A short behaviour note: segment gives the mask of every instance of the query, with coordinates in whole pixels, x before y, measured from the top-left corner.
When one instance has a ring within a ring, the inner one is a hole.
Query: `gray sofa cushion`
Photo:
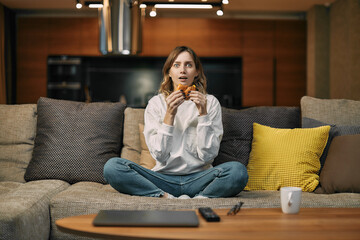
[[[40,98],[38,102],[38,114],[37,131],[33,155],[25,174],[25,181],[44,179],[58,179],[73,183],[80,181],[91,181],[105,183],[103,176],[103,166],[110,158],[119,156],[119,153],[122,146],[122,139],[123,117],[125,105],[118,103],[87,103],[58,100],[46,98]]]
[[[219,153],[213,164],[215,166],[222,163],[230,161],[238,161],[246,165],[247,165],[250,153],[253,134],[253,124],[254,122],[276,128],[296,128],[300,127],[301,120],[300,117],[300,109],[297,107],[253,107],[242,110],[236,110],[224,108],[222,110],[224,134],[220,147]]]
[[[24,177],[25,171],[31,159],[34,143],[36,128],[36,104],[25,104],[23,105],[0,105],[0,177],[0,181],[6,181],[25,182]]]
[[[349,100],[345,99],[320,99],[307,96],[301,97],[301,111],[302,117],[312,118],[322,122],[325,122],[330,124],[345,125],[360,126],[360,101]]]
[[[50,231],[50,218],[49,207],[50,199],[56,194],[66,189],[69,185],[68,183],[58,180],[42,180],[25,183],[7,182],[0,182],[0,239],[15,239],[19,240],[24,239],[41,239],[45,240],[49,239]]]

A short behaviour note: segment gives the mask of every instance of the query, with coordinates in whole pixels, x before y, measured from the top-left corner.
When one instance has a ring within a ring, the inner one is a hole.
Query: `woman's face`
[[[171,67],[169,71],[169,75],[171,78],[173,82],[174,90],[180,83],[183,85],[187,85],[189,86],[193,84],[194,80],[194,79],[198,74],[194,61],[192,57],[189,52],[185,51],[178,55]]]

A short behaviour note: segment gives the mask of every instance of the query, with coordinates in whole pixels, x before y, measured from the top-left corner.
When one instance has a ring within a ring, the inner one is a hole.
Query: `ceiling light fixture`
[[[216,14],[218,15],[216,16],[223,16],[223,11],[224,10],[221,9],[217,10]]]
[[[85,3],[85,7],[86,6],[90,8],[103,8],[103,4],[102,1],[86,1]]]
[[[208,9],[218,8],[219,10],[215,13],[219,16],[223,16],[223,12],[222,5],[223,7],[222,1],[224,0],[218,0],[218,2],[214,2],[208,3],[209,2],[204,3],[194,2],[163,2],[145,1],[140,4],[140,9],[144,9],[148,7],[151,9],[150,16],[153,17],[157,16],[156,9],[196,9],[200,10],[205,9],[210,10]]]
[[[229,4],[229,1],[227,0],[222,0],[222,3],[225,4]]]
[[[210,4],[193,4],[187,3],[189,4],[155,4],[154,6],[155,8],[168,9],[211,9],[214,7]]]
[[[149,17],[156,17],[157,13],[156,12],[156,8],[152,8],[152,9],[149,15],[151,16]]]
[[[82,5],[79,0],[76,0],[76,7],[77,9],[81,9],[82,7]]]
[[[103,8],[103,4],[97,4],[93,3],[95,4],[89,4],[89,8]]]

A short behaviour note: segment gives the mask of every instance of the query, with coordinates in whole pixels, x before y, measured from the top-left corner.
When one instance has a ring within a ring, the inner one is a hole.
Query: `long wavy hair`
[[[195,64],[196,69],[198,73],[198,76],[196,76],[193,83],[196,87],[198,91],[204,94],[206,94],[207,82],[206,77],[204,74],[202,65],[200,60],[194,51],[190,48],[186,46],[178,46],[170,53],[164,65],[162,70],[163,80],[160,86],[159,93],[160,93],[164,94],[165,98],[171,94],[174,90],[173,82],[169,74],[170,69],[175,61],[179,54],[186,51],[191,55],[193,60]]]

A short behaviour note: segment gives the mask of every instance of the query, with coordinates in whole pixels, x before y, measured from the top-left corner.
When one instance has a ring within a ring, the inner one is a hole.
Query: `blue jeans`
[[[152,171],[126,159],[120,158],[112,158],[104,165],[104,178],[113,188],[122,193],[133,195],[155,197],[159,197],[165,194],[165,192],[169,193],[176,197],[184,194],[192,197],[200,195],[206,197],[212,198],[223,197],[231,197],[236,195],[243,190],[247,183],[248,177],[246,166],[238,162],[227,162],[203,171],[187,175],[168,175]]]

